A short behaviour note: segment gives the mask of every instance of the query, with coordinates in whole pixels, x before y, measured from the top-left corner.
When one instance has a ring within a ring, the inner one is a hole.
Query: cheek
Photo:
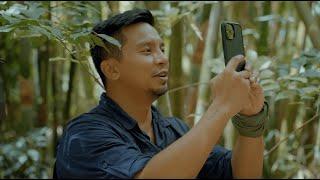
[[[147,56],[134,54],[130,56],[128,55],[127,57],[123,58],[123,61],[126,61],[123,67],[122,72],[125,78],[130,81],[135,83],[136,85],[138,82],[139,86],[140,86],[150,82],[150,78],[152,81],[152,56]]]

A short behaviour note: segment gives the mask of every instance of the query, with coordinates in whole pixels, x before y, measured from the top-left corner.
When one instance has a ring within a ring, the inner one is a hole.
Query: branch
[[[171,104],[170,98],[168,93],[165,94],[167,95],[165,95],[168,107],[169,112],[169,116],[173,116]]]
[[[294,130],[287,136],[283,139],[281,140],[266,153],[265,152],[264,156],[268,156],[271,153],[276,149],[277,149],[278,146],[289,139],[290,136],[293,135],[299,130],[304,127],[309,123],[315,119],[319,116],[319,114],[315,114],[313,117],[305,122],[299,127]]]
[[[68,48],[66,46],[62,39],[58,38],[60,37],[54,36],[63,46],[70,54],[72,58],[73,59],[78,61],[83,69],[91,76],[93,77],[95,81],[99,84],[102,89],[104,89],[104,87],[96,77],[82,64],[82,62],[75,57],[73,52]]]
[[[168,93],[170,93],[183,89],[188,88],[193,86],[197,86],[201,84],[209,84],[209,82],[197,82],[195,83],[194,83],[182,86],[168,90]]]

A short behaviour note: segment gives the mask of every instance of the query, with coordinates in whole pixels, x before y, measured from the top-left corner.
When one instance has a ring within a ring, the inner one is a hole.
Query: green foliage
[[[320,51],[313,49],[304,52],[298,57],[293,59],[292,61],[276,61],[272,59],[265,60],[265,57],[259,57],[257,61],[253,63],[256,69],[260,69],[260,83],[265,91],[265,95],[270,105],[271,103],[274,107],[276,103],[281,103],[285,106],[278,106],[274,108],[287,108],[282,110],[284,112],[295,113],[290,111],[290,109],[296,106],[304,109],[313,108],[319,112],[319,106],[316,105],[316,98],[319,102],[320,86]],[[306,160],[313,154],[307,154],[305,157],[297,153],[307,151],[308,146],[301,146],[299,136],[290,136],[288,142],[288,146],[282,147],[275,162],[265,168],[270,168],[271,177],[296,177],[301,178],[305,177],[309,178],[316,177],[313,174],[312,169],[317,167],[313,165],[310,165],[310,169],[301,168],[307,165]],[[265,144],[273,144],[274,137],[278,139],[284,136],[279,133],[284,131],[280,129],[268,129],[266,135]],[[284,118],[287,118],[287,126],[294,126],[299,121],[299,112],[296,112],[298,117],[293,117],[289,114],[285,114]],[[277,123],[282,117],[275,116],[273,122]],[[315,103],[310,108],[306,103],[310,101]],[[269,161],[271,156],[265,157],[265,161]],[[276,127],[270,123],[270,127],[274,128]],[[263,58],[263,63],[259,62]],[[293,158],[297,156],[300,158]]]
[[[41,90],[38,86],[40,79],[38,71],[38,59],[31,62],[23,53],[24,47],[23,41],[29,41],[27,50],[36,50],[35,57],[41,48],[49,45],[49,59],[48,79],[52,78],[53,67],[55,67],[55,85],[48,85],[48,105],[49,114],[47,126],[54,121],[53,117],[59,119],[57,126],[62,124],[61,117],[65,95],[69,90],[68,83],[70,62],[75,62],[81,64],[88,63],[90,46],[97,45],[106,49],[104,41],[110,43],[120,48],[121,44],[112,37],[99,33],[97,38],[90,29],[101,20],[102,14],[109,15],[115,12],[109,12],[106,2],[59,1],[43,2],[28,1],[18,2],[0,1],[0,46],[1,70],[0,75],[4,75],[3,85],[6,95],[5,99],[10,117],[4,122],[0,121],[0,128],[5,131],[0,146],[0,178],[46,178],[51,177],[53,162],[52,147],[49,146],[51,129],[45,128],[30,131],[25,137],[13,138],[5,137],[7,133],[24,134],[18,129],[8,129],[7,124],[12,123],[17,127],[27,125],[19,122],[34,122],[36,118],[24,120],[14,119],[21,116],[20,109],[32,109],[34,113],[39,110],[35,106],[44,99],[38,96]],[[266,98],[270,105],[270,116],[272,117],[265,135],[266,151],[304,121],[315,112],[320,113],[320,51],[312,48],[309,35],[297,36],[304,33],[304,27],[300,28],[301,21],[292,9],[293,5],[288,2],[271,2],[271,12],[263,14],[260,8],[260,2],[243,2],[243,6],[235,2],[224,2],[223,20],[228,20],[244,22],[243,31],[247,59],[252,62],[254,69],[259,71],[259,83],[263,87]],[[176,6],[169,2],[158,2],[160,9],[151,10],[156,18],[156,27],[163,38],[167,49],[170,45],[171,28],[178,22],[182,23],[184,54],[182,58],[183,77],[175,77],[179,79],[183,78],[187,88],[189,79],[193,79],[192,83],[197,82],[200,71],[191,72],[197,66],[201,66],[201,62],[193,62],[194,55],[200,48],[202,43],[206,40],[202,15],[205,11],[205,5],[210,11],[211,4],[216,2],[174,2]],[[265,157],[265,178],[310,178],[319,177],[319,165],[306,162],[311,156],[320,157],[320,133],[317,134],[318,139],[316,144],[303,144],[302,140],[310,135],[316,135],[312,128],[307,128],[298,133],[291,136],[275,153]],[[81,113],[96,102],[92,95],[96,93],[95,87],[87,80],[88,74],[83,74],[77,70],[74,74],[76,84],[72,95],[74,99],[70,108],[72,116]],[[19,76],[28,77],[30,75],[30,82],[36,84],[33,91],[36,98],[35,103],[25,108],[20,108],[27,105],[21,103],[21,92],[24,87],[19,85]],[[220,73],[224,67],[221,43],[218,38],[217,48],[221,55],[211,60],[209,66],[213,74]],[[269,30],[264,42],[272,52],[263,56],[257,53],[259,46],[258,40],[264,36],[258,26],[263,22]],[[313,13],[319,20],[320,2],[312,2]],[[192,104],[187,101],[194,94],[186,94],[186,101],[185,106]],[[53,101],[57,99],[57,111],[53,110]],[[248,17],[247,14],[255,14],[258,16]],[[52,97],[53,88],[57,97]],[[299,45],[296,38],[304,42]],[[319,128],[319,122],[312,125]],[[225,139],[232,139],[226,135]],[[30,73],[26,73],[29,68]],[[274,49],[269,48],[273,45]]]
[[[320,93],[320,89],[319,85],[320,81],[320,52],[314,49],[312,49],[301,54],[298,58],[294,58],[291,62],[280,62],[272,61],[271,59],[267,60],[263,59],[263,64],[258,61],[252,62],[256,69],[260,69],[260,82],[265,92],[266,96],[272,96],[276,94],[275,100],[288,99],[293,96],[298,95],[300,98],[305,97],[311,97]]]
[[[0,144],[0,178],[36,178],[34,179],[43,178],[50,178],[52,171],[52,159],[48,156],[46,151],[50,141],[51,130],[45,126],[44,128],[37,129],[29,133],[24,137],[20,137],[14,140],[10,140],[10,143],[4,144]]]
[[[21,36],[26,37],[36,37],[41,38],[42,36],[48,38],[46,39],[57,41],[66,47],[66,44],[79,44],[79,48],[82,44],[88,43],[92,46],[97,45],[106,48],[102,40],[104,40],[120,48],[121,46],[118,41],[110,36],[102,34],[98,34],[99,38],[91,34],[91,28],[95,25],[93,21],[89,21],[82,16],[85,14],[94,14],[95,21],[100,12],[96,9],[92,3],[78,2],[66,2],[61,6],[54,7],[49,11],[44,7],[46,3],[26,2],[23,4],[14,4],[7,9],[0,11],[0,22],[4,22],[4,25],[0,27],[0,33],[17,33],[16,37],[21,38]],[[70,16],[70,20],[55,22],[48,18],[48,13],[53,16],[58,12],[67,12],[66,16]],[[81,49],[80,51],[85,51],[85,49]],[[70,54],[71,50],[69,50]]]

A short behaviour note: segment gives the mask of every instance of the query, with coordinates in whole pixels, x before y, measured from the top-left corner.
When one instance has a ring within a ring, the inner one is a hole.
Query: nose
[[[169,64],[169,61],[167,56],[161,51],[160,51],[155,58],[155,63],[158,64],[162,64],[166,65]]]

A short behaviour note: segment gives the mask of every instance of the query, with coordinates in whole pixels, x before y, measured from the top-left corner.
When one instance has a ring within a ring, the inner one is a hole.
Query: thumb
[[[245,61],[245,60],[243,55],[238,55],[233,57],[232,57],[230,61],[228,63],[226,67],[226,69],[230,70],[231,71],[237,70],[236,69],[240,62]]]

